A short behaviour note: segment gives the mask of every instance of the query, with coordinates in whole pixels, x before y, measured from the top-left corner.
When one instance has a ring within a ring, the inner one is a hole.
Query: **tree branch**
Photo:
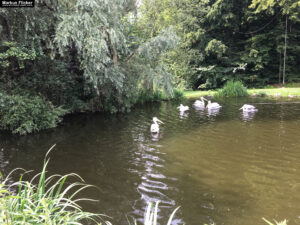
[[[117,55],[117,51],[115,47],[116,46],[112,44],[109,32],[104,28],[107,35],[108,40],[107,40],[109,45],[112,49],[113,55],[113,62],[115,66],[117,65],[118,61]]]

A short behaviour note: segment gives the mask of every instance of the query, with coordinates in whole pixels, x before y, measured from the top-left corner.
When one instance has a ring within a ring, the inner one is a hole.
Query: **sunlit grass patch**
[[[247,89],[247,91],[250,96],[265,97],[269,96],[270,97],[300,97],[300,88],[272,88],[270,89]],[[200,98],[201,96],[205,96],[209,95],[214,96],[218,92],[216,91],[192,91],[188,90],[190,91],[184,91],[184,97],[187,98]]]
[[[300,88],[288,88],[282,87],[284,88],[280,88],[262,89],[248,89],[248,93],[251,95],[256,95],[263,91],[264,92],[269,96],[282,97],[300,97]]]
[[[203,96],[207,96],[209,95],[213,96],[216,92],[217,91],[208,90],[210,91],[197,91],[187,90],[189,91],[184,91],[183,96],[187,98],[199,98]]]

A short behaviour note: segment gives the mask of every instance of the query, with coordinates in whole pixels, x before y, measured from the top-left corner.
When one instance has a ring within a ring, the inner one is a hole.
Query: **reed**
[[[79,205],[78,202],[83,201],[93,201],[92,199],[82,198],[76,198],[76,195],[83,190],[92,186],[84,183],[83,179],[77,174],[73,173],[61,176],[56,174],[48,177],[46,175],[46,171],[49,161],[47,157],[48,154],[54,146],[48,151],[44,160],[42,171],[34,176],[30,181],[23,181],[23,174],[20,178],[18,182],[12,183],[9,182],[13,173],[19,169],[14,170],[4,179],[0,182],[0,224],[23,224],[34,225],[39,224],[54,225],[76,224],[80,225],[88,222],[94,224],[100,224],[101,217],[105,215],[84,212]],[[79,182],[75,182],[70,184],[66,184],[66,180],[72,177],[79,179]],[[105,224],[110,224],[105,221],[101,221]]]
[[[248,96],[247,89],[243,84],[241,81],[228,81],[224,86],[224,87],[217,92],[215,96],[218,97],[239,97]]]
[[[264,218],[262,218],[264,221],[270,225],[287,225],[287,220],[286,219],[282,221],[278,222],[279,221],[274,220],[275,223],[273,223]]]
[[[157,220],[158,216],[158,208],[159,202],[158,200],[155,204],[154,208],[153,205],[153,203],[148,203],[148,205],[144,215],[144,225],[155,225],[159,224]],[[167,225],[171,225],[173,218],[176,212],[180,207],[177,207],[171,214],[168,220]],[[130,225],[137,225],[136,219],[133,224],[131,224],[129,220],[128,219],[128,224]]]

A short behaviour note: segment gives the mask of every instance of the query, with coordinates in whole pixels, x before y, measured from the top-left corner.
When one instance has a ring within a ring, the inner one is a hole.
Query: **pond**
[[[200,225],[205,223],[250,225],[257,224],[266,224],[261,218],[281,220],[287,218],[290,224],[300,224],[300,103],[295,100],[269,100],[261,98],[240,98],[218,101],[223,106],[219,112],[209,112],[205,110],[197,110],[192,106],[193,100],[185,100],[184,104],[191,106],[189,113],[180,115],[176,107],[180,103],[169,102],[155,103],[137,107],[127,114],[112,115],[96,114],[73,115],[67,118],[60,127],[33,135],[21,136],[11,135],[5,132],[0,133],[0,170],[5,174],[18,166],[28,170],[40,171],[45,153],[55,143],[55,148],[50,155],[51,160],[48,169],[50,174],[78,173],[87,183],[99,187],[83,192],[84,196],[98,200],[92,203],[83,203],[84,209],[112,216],[111,222],[115,225],[127,225],[126,216],[141,219],[148,201],[160,201],[159,221],[165,224],[168,216],[177,206],[181,206],[172,224]],[[160,136],[152,136],[149,129],[154,115],[164,122],[160,127]],[[245,103],[250,103],[258,107],[258,112],[251,114],[244,114],[238,109]]]

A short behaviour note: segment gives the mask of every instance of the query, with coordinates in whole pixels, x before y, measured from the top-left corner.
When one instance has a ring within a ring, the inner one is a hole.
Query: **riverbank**
[[[289,98],[296,97],[300,97],[300,88],[287,88],[283,87],[281,88],[259,89],[248,89],[247,91],[250,96],[260,96],[264,97],[264,96],[283,97],[291,97]],[[206,96],[210,95],[213,96],[218,92],[216,91],[208,90],[210,91],[184,91],[184,95],[182,95],[186,98],[198,98],[202,96]]]

